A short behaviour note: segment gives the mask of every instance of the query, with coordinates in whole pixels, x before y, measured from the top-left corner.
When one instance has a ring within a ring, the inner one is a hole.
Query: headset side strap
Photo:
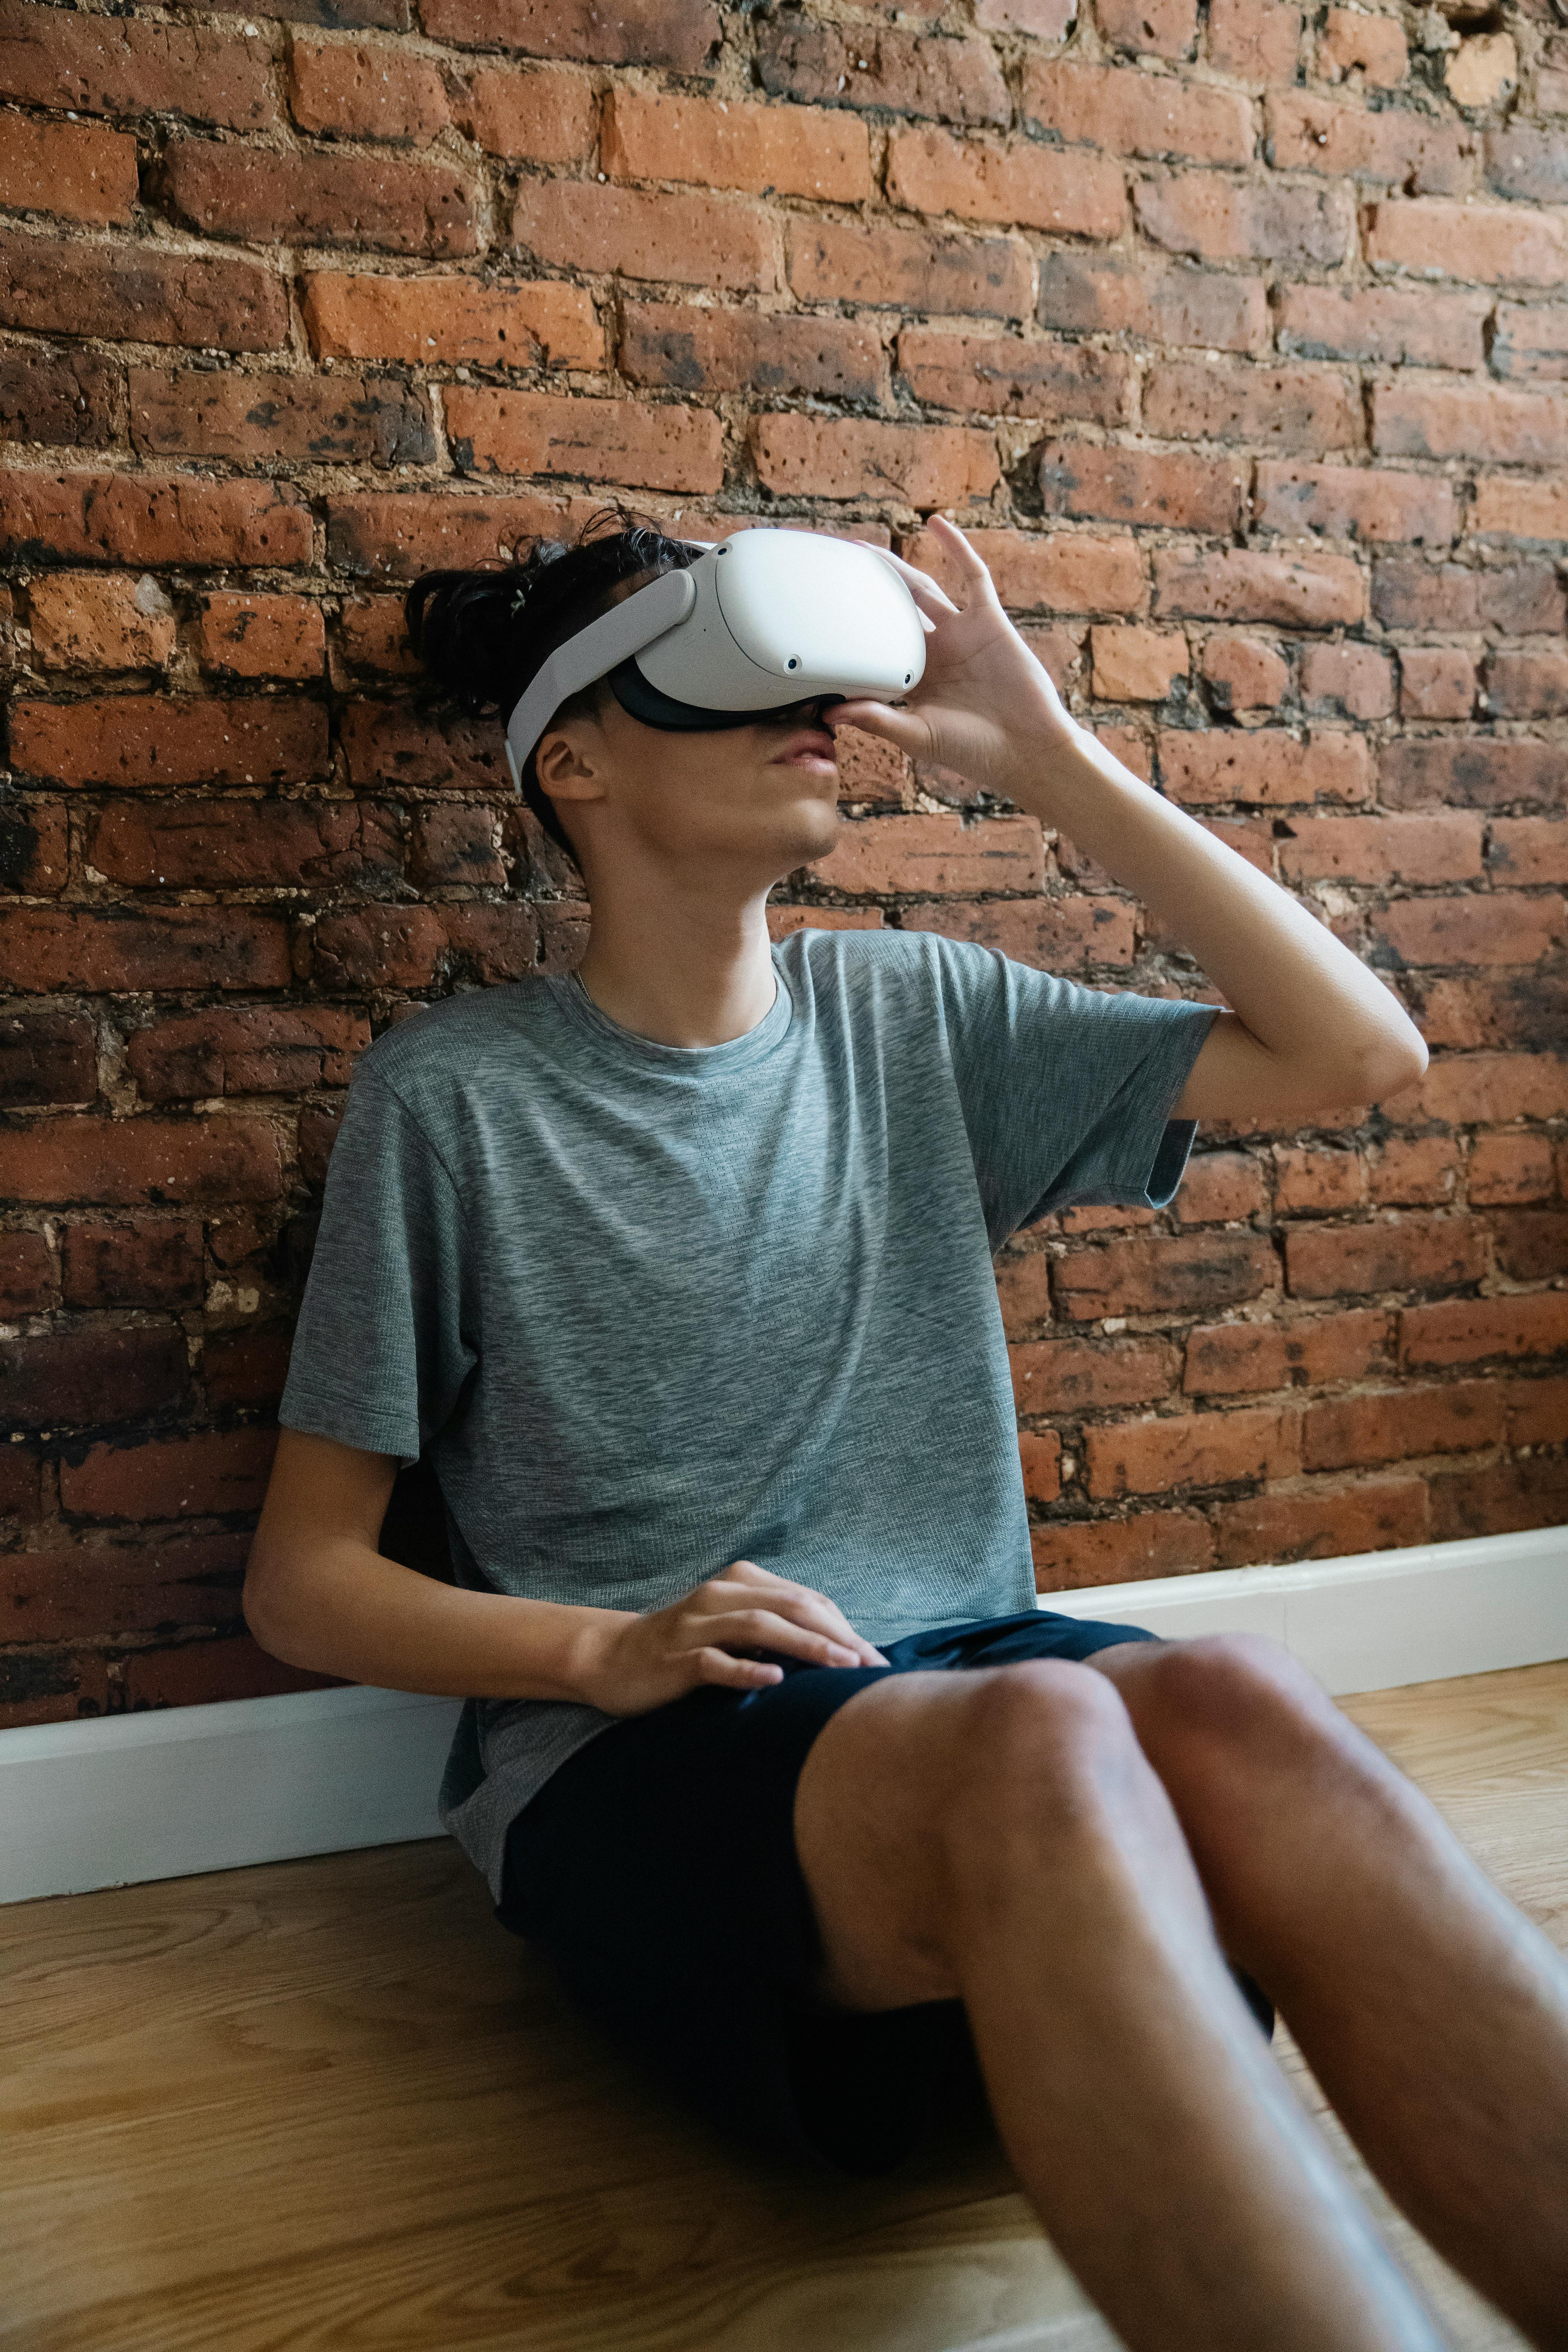
[[[604,614],[552,654],[511,712],[505,730],[508,761],[516,789],[521,790],[521,769],[560,704],[685,620],[696,603],[697,590],[688,567],[666,573]]]

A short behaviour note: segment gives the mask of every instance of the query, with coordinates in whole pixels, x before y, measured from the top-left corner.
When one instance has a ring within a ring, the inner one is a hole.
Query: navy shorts
[[[984,2106],[984,2084],[962,2002],[952,1999],[880,2011],[844,2011],[815,2002],[809,1990],[825,1956],[792,1831],[797,1776],[817,1730],[852,1695],[889,1672],[990,1666],[1037,1657],[1082,1658],[1121,1641],[1160,1638],[1141,1629],[1034,1611],[922,1630],[882,1647],[889,1667],[827,1668],[774,1653],[781,1681],[745,1692],[710,1684],[611,1726],[570,1757],[510,1824],[499,1921],[543,1954],[567,1999],[689,2109],[754,2149],[835,2174],[867,2177],[889,2171],[946,2120]],[[1267,2033],[1275,2015],[1261,1990],[1237,1969],[1237,1981]]]

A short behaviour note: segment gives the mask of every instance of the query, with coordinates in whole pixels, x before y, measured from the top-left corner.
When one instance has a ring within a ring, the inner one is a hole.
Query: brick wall
[[[1553,1521],[1568,1501],[1567,1062],[1563,1059],[1568,488],[1568,38],[1544,0],[1484,16],[1206,0],[976,0],[795,11],[655,0],[298,0],[239,15],[0,5],[0,493],[9,574],[0,1161],[4,1407],[16,1436],[0,1449],[0,1723],[308,1685],[253,1648],[237,1593],[322,1172],[355,1051],[419,1001],[570,961],[584,936],[581,901],[508,793],[496,730],[458,724],[424,698],[400,644],[399,587],[426,563],[492,560],[617,491],[707,537],[765,518],[861,532],[933,562],[921,510],[952,506],[1063,689],[1131,764],[1316,908],[1410,1005],[1434,1050],[1423,1085],[1315,1131],[1208,1130],[1173,1213],[1073,1213],[1020,1234],[998,1260],[1043,1582],[1095,1580],[1359,1549]],[[841,845],[777,898],[777,920],[934,927],[1110,986],[1201,994],[1205,978],[1074,845],[858,740]]]

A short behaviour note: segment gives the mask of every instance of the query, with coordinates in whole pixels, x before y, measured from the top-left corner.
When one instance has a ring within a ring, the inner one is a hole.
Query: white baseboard
[[[356,1686],[0,1729],[0,1904],[442,1834],[434,1802],[460,1701]],[[1256,1630],[1285,1643],[1335,1696],[1568,1657],[1568,1528],[1550,1528],[1324,1561],[1195,1574],[1040,1595],[1044,1609],[1138,1625],[1173,1638],[1217,1631]]]

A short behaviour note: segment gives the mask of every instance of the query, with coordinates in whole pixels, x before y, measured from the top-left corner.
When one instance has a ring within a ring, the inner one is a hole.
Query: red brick
[[[1536,1201],[1552,1197],[1554,1188],[1552,1152],[1549,1139],[1524,1131],[1477,1136],[1468,1164],[1468,1194],[1472,1205]]]
[[[1568,224],[1546,214],[1522,212],[1510,207],[1430,198],[1381,203],[1372,207],[1366,242],[1367,257],[1373,265],[1407,269],[1425,278],[1442,276],[1484,283],[1510,282],[1555,286],[1568,272]]]
[[[1494,654],[1489,662],[1487,686],[1489,709],[1501,718],[1559,717],[1568,713],[1568,648],[1554,647],[1533,651],[1503,651]]]
[[[302,304],[304,321],[315,356],[450,362],[477,362],[487,365],[563,366],[595,371],[605,365],[605,336],[587,289],[555,281],[499,280],[488,283],[452,276],[393,277],[316,272],[305,277]]]
[[[1394,880],[1427,885],[1480,877],[1483,822],[1477,816],[1436,812],[1428,815],[1322,818],[1297,822],[1279,847],[1281,877],[1290,882],[1339,878],[1374,885]]]
[[[1374,470],[1358,467],[1307,467],[1266,463],[1258,466],[1254,509],[1258,528],[1302,536],[1310,532],[1368,541],[1420,541],[1446,545],[1455,537],[1457,523],[1453,489],[1447,481],[1429,476]]]
[[[98,1092],[96,1038],[90,1024],[79,1016],[47,1013],[26,1017],[0,1013],[0,1106],[10,1108],[33,1103],[91,1101]]]
[[[617,366],[632,383],[695,391],[754,390],[774,395],[816,394],[837,399],[885,402],[888,365],[879,337],[858,322],[821,317],[723,310],[665,302],[626,302],[622,305]],[[1117,361],[1070,345],[1071,362],[1090,383],[1110,376]],[[1011,341],[997,347],[1008,354],[1021,347]]]
[[[1486,176],[1489,185],[1500,194],[1529,203],[1561,204],[1568,199],[1568,162],[1564,158],[1561,131],[1531,125],[1514,119],[1506,129],[1489,131],[1486,136]]]
[[[697,73],[708,68],[720,37],[721,16],[712,0],[658,0],[658,5],[607,13],[593,0],[424,0],[420,19],[430,37],[461,47],[493,47],[605,63],[665,66],[679,72]]]
[[[540,965],[542,931],[535,908],[514,902],[490,904],[469,902],[442,908],[441,919],[450,953],[453,976],[458,980],[471,979],[477,985],[489,986],[532,974]]]
[[[1173,1386],[1176,1359],[1170,1344],[1154,1339],[1097,1343],[1078,1339],[1031,1341],[1009,1349],[1016,1407],[1020,1414],[1072,1414],[1082,1411],[1143,1403],[1163,1397]]]
[[[813,882],[845,892],[929,892],[955,897],[979,889],[1039,891],[1043,879],[1043,846],[1038,820],[1024,815],[987,819],[970,827],[949,816],[896,814],[843,825],[832,851],[811,866]]]
[[[475,187],[449,166],[336,152],[299,150],[288,154],[178,136],[164,152],[162,184],[163,198],[175,220],[192,230],[258,243],[322,247],[351,245],[386,252],[449,257],[478,251]]]
[[[1372,1481],[1343,1488],[1304,1487],[1222,1504],[1215,1512],[1216,1564],[1223,1567],[1290,1563],[1310,1559],[1354,1558],[1367,1553],[1424,1543],[1428,1536],[1427,1489],[1419,1478]]]
[[[1169,345],[1186,345],[1256,353],[1267,351],[1272,339],[1264,280],[1175,266],[1150,267],[1142,260],[1109,254],[1085,254],[1063,247],[1041,257],[1038,315],[1041,325],[1068,332],[1122,332]]]
[[[1037,1591],[1042,1594],[1164,1576],[1211,1566],[1214,1542],[1207,1523],[1194,1512],[1177,1511],[1142,1513],[1127,1519],[1048,1522],[1030,1530]]]
[[[597,121],[597,98],[588,76],[552,66],[521,68],[479,65],[451,92],[450,104],[458,127],[488,152],[509,158],[525,158],[535,163],[572,163],[585,161],[595,145]]]
[[[1568,616],[1563,590],[1551,563],[1525,563],[1492,570],[1449,564],[1436,565],[1413,559],[1385,558],[1374,566],[1373,603],[1375,617],[1389,629],[1435,629],[1449,632],[1496,627],[1508,635],[1563,632]]]
[[[1560,379],[1568,373],[1568,310],[1531,301],[1523,303],[1498,303],[1489,363],[1500,377],[1521,380]]]
[[[1433,383],[1408,376],[1377,387],[1374,395],[1374,446],[1381,453],[1421,457],[1469,457],[1481,450],[1494,462],[1538,465],[1563,463],[1568,457],[1568,422],[1558,396],[1496,384]]]
[[[1060,1311],[1071,1320],[1085,1321],[1126,1313],[1204,1312],[1254,1297],[1277,1286],[1279,1270],[1268,1242],[1247,1233],[1186,1234],[1177,1238],[1141,1236],[1075,1252],[1057,1261],[1053,1276],[1054,1294]]]
[[[1176,78],[1063,60],[1026,58],[1023,70],[1022,100],[1025,121],[1072,142],[1087,142],[1120,155],[1158,156],[1173,154],[1213,163],[1242,164],[1250,161],[1253,148],[1252,105],[1241,93],[1183,82]],[[1118,183],[1115,217],[1119,223],[1125,206]],[[923,210],[957,209],[952,206],[924,205]],[[1088,233],[1112,236],[1113,227]]]
[[[1367,87],[1388,89],[1397,87],[1408,72],[1408,54],[1404,29],[1397,17],[1331,5],[1318,40],[1319,72],[1324,80],[1336,83],[1359,71]]]
[[[619,87],[607,92],[599,152],[604,169],[612,180],[669,181],[843,203],[862,204],[873,195],[868,127],[846,114],[799,108],[745,104]]]
[[[915,400],[924,404],[1056,421],[1071,418],[1109,425],[1126,422],[1134,372],[1127,357],[1076,343],[956,333],[913,327],[899,335],[898,371]]]
[[[1171,548],[1158,551],[1154,558],[1155,610],[1160,613],[1233,622],[1263,622],[1289,627],[1321,627],[1361,622],[1365,613],[1366,583],[1361,569],[1349,559],[1328,555],[1279,556],[1248,550],[1202,551]]]
[[[1207,260],[1272,260],[1288,267],[1334,267],[1347,258],[1353,246],[1354,215],[1349,197],[1341,189],[1315,190],[1280,184],[1232,181],[1196,171],[1175,176],[1158,174],[1135,184],[1132,200],[1139,225],[1154,244]]]
[[[1064,38],[1071,29],[1077,11],[1077,0],[975,0],[974,23],[982,30],[1017,31],[1043,40],[1056,41]]]
[[[1215,634],[1205,639],[1203,655],[1203,674],[1210,688],[1213,706],[1223,713],[1277,708],[1289,688],[1289,667],[1275,645],[1256,636],[1238,633]]]
[[[279,918],[246,908],[195,908],[153,909],[15,908],[5,915],[0,931],[0,972],[12,987],[30,992],[80,989],[116,992],[199,987],[230,989],[284,986],[291,977],[286,932]]]
[[[289,373],[247,374],[185,369],[172,372],[132,367],[129,380],[131,438],[142,455],[192,454],[226,457],[247,464],[282,457],[314,462],[358,461],[383,466],[428,463],[437,453],[426,394],[390,378],[315,378]]]
[[[291,1329],[287,1327],[237,1328],[210,1336],[203,1349],[201,1368],[203,1384],[210,1403],[217,1407],[253,1407],[275,1410],[287,1377],[291,1344]]]
[[[1001,477],[994,444],[991,435],[957,426],[920,427],[850,418],[825,419],[790,413],[753,417],[747,429],[759,479],[777,494],[795,497],[890,498],[916,508],[946,507],[989,496]]]
[[[77,1201],[107,1205],[195,1205],[277,1199],[281,1190],[281,1168],[275,1132],[265,1120],[234,1117],[184,1120],[147,1116],[113,1120],[82,1115],[0,1135],[0,1189],[20,1203],[55,1207]]]
[[[1331,645],[1309,645],[1302,649],[1300,677],[1302,700],[1308,709],[1326,714],[1369,720],[1391,715],[1394,706],[1393,667],[1388,656],[1367,645],[1349,642]]]
[[[1259,1392],[1360,1379],[1393,1370],[1388,1344],[1388,1317],[1383,1310],[1359,1310],[1283,1322],[1220,1324],[1196,1327],[1188,1336],[1183,1387],[1188,1395]]]
[[[297,31],[290,37],[288,79],[290,113],[303,130],[355,139],[387,140],[426,145],[451,120],[442,73],[436,60],[389,43],[331,41]]]
[[[907,212],[952,215],[960,221],[998,221],[1008,228],[1043,228],[1055,236],[1118,237],[1126,224],[1126,192],[1119,167],[1093,155],[1073,155],[1029,142],[1005,148],[973,145],[935,129],[891,135],[885,182],[892,203]]]
[[[1394,809],[1457,805],[1491,809],[1523,801],[1562,805],[1568,789],[1568,772],[1556,747],[1535,741],[1479,737],[1409,739],[1384,745],[1379,757],[1379,785],[1382,800]]]
[[[1468,521],[1468,531],[1475,536],[1508,537],[1554,543],[1568,538],[1568,478],[1542,479],[1539,475],[1529,478],[1483,476],[1478,479]]]
[[[424,988],[432,982],[446,947],[446,934],[439,916],[429,908],[405,905],[367,905],[323,917],[317,925],[315,950],[316,976],[327,989],[357,989],[368,986]]]
[[[112,1330],[95,1326],[89,1329],[66,1329],[0,1345],[0,1412],[12,1425],[46,1428],[58,1423],[78,1424],[153,1412],[183,1401],[189,1383],[184,1334],[166,1327]]]
[[[1458,1186],[1458,1166],[1456,1146],[1451,1139],[1439,1136],[1415,1139],[1390,1138],[1368,1153],[1368,1174],[1371,1200],[1376,1204],[1443,1204],[1454,1201]]]
[[[1158,737],[1161,776],[1170,797],[1187,804],[1215,805],[1232,802],[1274,806],[1364,800],[1370,795],[1370,770],[1365,739],[1347,730],[1314,734],[1303,742],[1278,729],[1247,732],[1221,729],[1213,731],[1163,730]]]
[[[161,584],[148,574],[139,580],[89,572],[64,572],[38,577],[28,585],[34,661],[46,667],[113,669],[161,668],[168,662],[176,643],[174,608]]]
[[[1306,367],[1224,367],[1184,361],[1152,366],[1145,384],[1143,415],[1146,429],[1162,436],[1260,443],[1271,448],[1309,452],[1360,446],[1363,434],[1357,388],[1339,373]]]
[[[423,666],[416,659],[407,637],[403,599],[395,595],[345,595],[341,601],[335,644],[329,646],[334,685],[347,682],[337,674],[340,668],[374,671],[384,677],[413,678],[423,675]]]
[[[1130,901],[1075,895],[1061,898],[905,905],[900,919],[904,929],[938,931],[950,938],[976,941],[1043,971],[1061,971],[1131,965],[1136,951],[1136,917]],[[931,821],[912,817],[902,821],[913,824]]]
[[[1521,885],[1568,883],[1568,826],[1562,818],[1495,819],[1489,828],[1489,869],[1495,878]]]
[[[1061,1488],[1061,1441],[1054,1431],[1041,1433],[1019,1433],[1018,1444],[1025,1493],[1029,1499],[1043,1503],[1058,1500]]]
[[[1555,1054],[1512,1054],[1472,1053],[1433,1060],[1418,1090],[1399,1097],[1401,1119],[1412,1122],[1431,1119],[1452,1124],[1497,1124],[1521,1118],[1568,1117],[1568,1070]]]
[[[1415,1456],[1479,1450],[1500,1442],[1507,1425],[1503,1392],[1493,1382],[1472,1381],[1429,1388],[1393,1389],[1310,1405],[1305,1412],[1302,1438],[1302,1465],[1309,1470],[1336,1469]]]
[[[276,350],[288,339],[288,304],[280,278],[258,264],[147,247],[87,243],[18,233],[0,238],[0,324],[40,333],[85,334],[140,342],[221,348],[231,352]]]
[[[1137,626],[1101,626],[1092,630],[1094,696],[1098,698],[1122,701],[1163,701],[1170,693],[1174,681],[1188,675],[1188,654],[1185,637],[1179,632],[1162,632]]]
[[[999,63],[987,42],[928,34],[896,32],[871,26],[828,25],[794,16],[758,19],[755,71],[768,96],[854,107],[876,107],[894,113],[967,123],[1007,124],[1010,114],[1008,93]]]
[[[495,722],[472,721],[458,716],[416,712],[404,701],[357,700],[343,715],[339,735],[351,781],[423,789],[498,789],[511,797]]]
[[[1305,92],[1290,91],[1269,96],[1266,157],[1278,169],[1317,171],[1331,176],[1395,187],[1415,195],[1443,195],[1460,188],[1469,145],[1459,127],[1409,110],[1389,108],[1374,110],[1335,103]]]
[[[1287,82],[1294,79],[1301,25],[1300,11],[1291,6],[1276,5],[1276,0],[1210,0],[1208,47],[1209,61],[1219,71],[1253,83]]]
[[[1561,1445],[1568,1436],[1568,1379],[1546,1379],[1536,1377],[1508,1383],[1509,1409],[1508,1444],[1516,1447]]]
[[[136,139],[90,123],[45,122],[13,114],[7,119],[5,141],[0,150],[0,205],[19,209],[37,210],[91,224],[123,223],[130,220],[138,194]]]
[[[1096,1499],[1116,1499],[1130,1494],[1152,1494],[1177,1487],[1214,1487],[1250,1479],[1287,1475],[1296,1467],[1298,1435],[1296,1416],[1270,1407],[1245,1407],[1197,1414],[1147,1418],[1129,1423],[1091,1427],[1084,1433],[1088,1490]]]
[[[140,1307],[195,1307],[203,1303],[204,1274],[202,1229],[199,1223],[165,1223],[137,1221],[124,1225],[99,1225],[72,1223],[64,1231],[63,1290],[67,1305],[89,1308]]]
[[[8,804],[0,808],[0,887],[30,896],[47,896],[60,893],[68,880],[69,831],[64,803],[12,795]]]
[[[1400,901],[1384,908],[1372,918],[1372,934],[1397,964],[1533,964],[1563,938],[1567,911],[1562,899],[1494,890],[1489,894]]]
[[[1039,1322],[1050,1320],[1049,1278],[1050,1260],[1045,1251],[1012,1246],[1005,1249],[993,1263],[1005,1328],[1009,1339],[1016,1339]],[[1015,1363],[1015,1388],[1017,1391],[1017,1370]]]
[[[0,1317],[7,1320],[48,1311],[58,1303],[58,1276],[48,1240],[44,1233],[22,1230],[0,1232]],[[8,1449],[0,1447],[0,1472],[4,1469]]]
[[[249,1635],[229,1638],[187,1640],[172,1648],[131,1650],[124,1663],[124,1688],[127,1705],[132,1711],[212,1703],[315,1689],[347,1686],[342,1680],[297,1669],[264,1653]]]
[[[1243,1221],[1262,1213],[1266,1205],[1261,1167],[1251,1156],[1241,1152],[1204,1152],[1190,1160],[1173,1211],[1183,1227],[1197,1223]]]
[[[371,1041],[364,1015],[324,1007],[258,1006],[178,1014],[136,1033],[128,1043],[127,1064],[144,1099],[157,1101],[265,1093],[289,1093],[347,1084],[354,1055]]]
[[[101,448],[119,439],[122,432],[122,381],[119,368],[101,356],[85,352],[12,349],[0,353],[0,439],[79,448]]]
[[[202,797],[128,802],[97,817],[89,843],[89,862],[113,881],[134,885],[164,884],[175,887],[313,886],[380,882],[401,872],[401,845],[392,813],[349,801],[226,801]]]
[[[1046,513],[1228,534],[1237,528],[1246,488],[1245,462],[1080,441],[1053,441],[1043,446],[1037,459],[1037,477]]]
[[[11,758],[22,771],[75,785],[166,785],[305,782],[327,774],[330,766],[325,710],[318,703],[281,697],[239,698],[122,695],[64,704],[23,701],[14,707],[11,724]]]
[[[1141,556],[1135,542],[1128,538],[1096,538],[1082,534],[1029,532],[979,527],[965,530],[966,539],[990,572],[998,597],[1011,614],[1037,611],[1128,614],[1141,611],[1146,599]],[[952,591],[957,579],[945,551],[928,530],[900,536],[897,551]]]
[[[41,1722],[79,1718],[103,1714],[109,1704],[107,1661],[104,1652],[93,1650],[51,1651],[16,1646],[0,1653],[0,1722],[8,1727]]]
[[[1568,1213],[1534,1210],[1497,1215],[1493,1220],[1495,1257],[1500,1273],[1510,1281],[1554,1281],[1568,1274]]]
[[[497,811],[486,806],[462,804],[423,809],[416,816],[410,869],[414,878],[423,885],[465,885],[482,887],[503,887],[508,876],[496,845]]]
[[[1568,1517],[1568,1462],[1548,1458],[1501,1464],[1475,1472],[1434,1478],[1430,1486],[1433,1538],[1445,1540],[1562,1524]]]
[[[788,276],[791,290],[804,301],[840,301],[895,308],[904,314],[974,315],[1021,320],[1028,316],[1034,305],[1034,261],[1026,243],[1016,236],[972,237],[940,232],[910,230],[872,221],[840,222],[792,216],[789,226]]]
[[[1465,719],[1473,714],[1479,684],[1474,656],[1459,647],[1405,648],[1400,651],[1400,709],[1402,717],[1433,719]]]
[[[668,280],[725,290],[774,290],[782,281],[776,225],[760,206],[734,197],[644,192],[569,180],[527,179],[521,184],[511,226],[511,239],[541,263],[649,280]]]
[[[663,489],[713,493],[723,484],[722,425],[719,415],[705,409],[451,384],[445,393],[447,422],[455,462],[460,471],[545,477],[564,475]]]
[[[0,1639],[42,1642],[164,1630],[174,1624],[227,1624],[240,1619],[239,1590],[248,1542],[243,1535],[222,1534],[164,1541],[79,1542],[11,1556],[0,1569]]]
[[[1486,363],[1482,331],[1491,305],[1487,297],[1394,287],[1352,288],[1300,284],[1279,289],[1279,349],[1308,358],[1337,358],[1478,370]]]
[[[1294,1213],[1331,1213],[1361,1206],[1365,1197],[1364,1166],[1357,1150],[1310,1146],[1274,1146],[1277,1203],[1280,1211]]]
[[[1096,0],[1095,15],[1105,41],[1117,47],[1136,53],[1153,54],[1174,59],[1192,56],[1197,27],[1196,0]]]
[[[27,1522],[36,1522],[41,1517],[40,1464],[37,1454],[28,1447],[12,1443],[0,1450],[0,1517]],[[10,1560],[5,1562],[0,1570],[5,1575],[16,1572]],[[13,1559],[37,1558],[37,1555],[13,1555]]]
[[[308,561],[311,549],[310,509],[292,485],[273,482],[207,481],[187,476],[74,472],[60,475],[14,472],[0,478],[0,555],[34,563],[43,555],[68,562],[96,561],[133,564],[290,565]]]
[[[70,1518],[159,1520],[250,1510],[259,1507],[277,1440],[276,1430],[251,1428],[148,1440],[126,1445],[101,1444],[90,1447],[79,1462],[62,1461],[60,1475],[61,1509]]]
[[[1354,1294],[1456,1287],[1482,1280],[1487,1265],[1486,1232],[1480,1220],[1448,1216],[1415,1216],[1357,1225],[1291,1227],[1285,1232],[1287,1284],[1293,1297],[1332,1298]]]
[[[297,1129],[299,1172],[301,1181],[314,1189],[323,1185],[331,1155],[342,1123],[342,1107],[331,1108],[318,1104],[305,1106],[300,1112]]]
[[[321,676],[325,663],[325,635],[321,606],[310,598],[221,591],[204,598],[197,617],[195,644],[203,667],[221,677],[309,678]]]
[[[24,0],[8,0],[0,14],[0,92],[23,103],[113,115],[174,112],[237,131],[271,128],[279,118],[272,96],[270,47],[264,37],[24,5]]]

